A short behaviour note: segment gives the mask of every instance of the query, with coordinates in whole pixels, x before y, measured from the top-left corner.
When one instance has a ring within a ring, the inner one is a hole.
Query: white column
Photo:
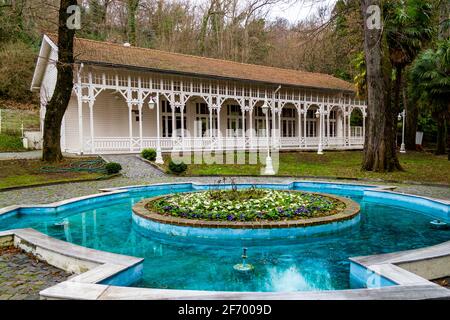
[[[325,134],[326,140],[326,144],[324,145],[328,145],[330,140],[330,106],[328,105],[327,104],[325,113],[326,119],[326,127],[324,126],[326,129],[326,136]],[[324,120],[325,122],[325,119]]]
[[[183,104],[180,104],[181,122],[181,132],[182,146],[182,150],[184,150],[185,146],[185,140],[184,142],[185,137],[184,132],[184,112],[185,104],[181,103]]]
[[[270,130],[271,132],[271,140],[273,145],[276,145],[276,112],[275,108],[276,104],[275,100],[273,100],[272,105],[271,111],[272,115],[272,130]],[[269,131],[269,126],[268,129]]]
[[[342,117],[343,125],[342,129],[343,135],[343,146],[346,146],[347,144],[346,139],[347,141],[347,132],[346,134],[347,128],[346,122],[347,112],[345,106],[344,109]]]
[[[80,154],[83,154],[84,150],[84,146],[83,127],[83,109],[82,92],[81,87],[78,87],[77,90],[78,113],[78,121],[79,141],[79,148]]]
[[[129,141],[130,145],[129,148],[131,152],[133,148],[132,147],[133,132],[132,127],[132,106],[133,106],[131,102],[127,102],[128,109],[129,125]]]
[[[221,139],[220,122],[220,117],[221,105],[218,105],[216,109],[216,132],[217,142],[220,149],[221,146]]]
[[[250,137],[249,135],[250,141],[249,147],[251,150],[254,146],[254,143],[253,138],[254,140],[253,131],[253,108],[250,108],[249,113],[249,121]]]
[[[156,108],[157,116],[157,144],[156,151],[157,153],[155,162],[159,164],[163,164],[164,162],[162,156],[161,148],[160,133],[160,108],[159,97],[159,93],[157,93],[154,99],[155,104]]]
[[[242,109],[241,107],[242,119],[242,134],[243,146],[243,150],[247,149],[246,148],[245,143],[245,116],[246,110],[245,112],[245,107],[243,107]]]
[[[304,146],[307,147],[307,110],[309,106],[310,105],[306,104],[304,106],[304,124],[303,128],[304,138]]]
[[[266,110],[266,115],[265,113],[266,119],[266,136],[267,150],[266,165],[264,174],[267,175],[273,175],[275,174],[272,161],[270,154],[270,146],[271,148],[270,139],[269,120],[268,116],[269,112],[269,110]],[[272,115],[273,113],[273,108],[272,110]]]
[[[142,112],[143,102],[139,102],[138,106],[139,116],[138,114],[139,120],[139,134],[140,146],[140,150],[144,149],[143,148],[143,125]]]
[[[174,143],[176,136],[175,138],[176,122],[176,115],[175,111],[176,107],[175,106],[174,99],[170,99],[173,101],[167,102],[171,104],[170,105],[172,113],[172,132],[171,134],[173,143]]]
[[[280,145],[280,149],[282,146],[282,127],[281,123],[282,117],[282,109],[280,106],[278,109],[278,140]]]
[[[301,141],[302,137],[301,130],[301,119],[302,121],[301,114],[302,114],[301,109],[301,105],[299,105],[298,109],[297,107],[298,121],[298,137],[299,141],[298,141],[300,149],[302,147],[302,143]]]
[[[324,118],[323,105],[319,105],[319,142],[318,149],[317,153],[321,155],[322,153],[323,155],[323,147],[324,123]]]
[[[94,131],[94,118],[93,120],[94,115],[93,110],[94,104],[94,100],[90,100],[92,99],[90,98],[89,102],[90,126],[91,147],[91,153],[95,154],[95,145],[94,136],[95,138]]]
[[[351,133],[351,112],[352,114],[351,109],[348,113],[347,117],[348,129],[348,145],[351,145],[351,136],[352,138]]]
[[[209,122],[208,120],[209,124],[208,126],[209,128],[209,132],[210,130],[209,135],[212,142],[212,136],[213,138],[212,131],[212,118],[213,120],[212,113],[213,113],[212,104],[211,98],[210,97],[208,104],[209,118]]]

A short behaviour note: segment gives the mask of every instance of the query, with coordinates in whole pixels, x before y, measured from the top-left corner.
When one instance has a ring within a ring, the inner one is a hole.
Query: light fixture
[[[315,114],[316,118],[319,118],[320,117],[320,113],[318,109]]]
[[[264,115],[266,115],[269,108],[267,102],[268,101],[264,101],[264,103],[261,108],[262,108],[262,111]]]
[[[148,103],[148,105],[151,111],[152,110],[153,110],[156,104],[152,97],[150,97],[150,99]]]

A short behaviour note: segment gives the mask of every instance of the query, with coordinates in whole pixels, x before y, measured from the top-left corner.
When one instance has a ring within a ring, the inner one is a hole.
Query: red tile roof
[[[142,68],[154,71],[209,77],[263,82],[278,85],[284,85],[311,88],[354,91],[353,84],[327,74],[315,73],[250,64],[241,63],[225,60],[175,53],[152,49],[136,47],[127,47],[120,44],[75,38],[74,53],[77,61],[88,62],[105,65]],[[56,43],[56,38],[53,34],[48,36]]]

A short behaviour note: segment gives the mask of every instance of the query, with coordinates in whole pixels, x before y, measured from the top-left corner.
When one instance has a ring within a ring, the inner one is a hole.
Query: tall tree
[[[58,21],[58,50],[57,73],[57,78],[54,93],[46,108],[46,112],[44,121],[43,144],[43,149],[42,160],[50,162],[55,162],[59,161],[63,158],[60,146],[61,132],[61,123],[69,102],[73,86],[73,65],[74,61],[73,48],[75,29],[68,27],[67,22],[71,13],[67,12],[68,7],[72,5],[77,5],[77,0],[61,0],[60,3]]]
[[[417,125],[417,111],[414,104],[408,104],[409,100],[407,96],[406,83],[403,75],[406,67],[411,64],[421,50],[432,38],[434,29],[432,23],[433,8],[432,4],[432,0],[419,0],[397,1],[388,0],[384,2],[383,10],[384,14],[387,18],[384,25],[389,51],[389,56],[394,72],[393,94],[392,117],[396,118],[401,108],[401,102],[403,99],[404,108],[410,107],[407,111],[407,127],[406,134],[409,149],[415,149],[415,133]]]
[[[436,154],[445,154],[445,140],[450,141],[450,130],[448,130],[450,126],[450,39],[439,41],[437,49],[430,49],[421,54],[412,66],[410,75],[412,90],[418,94],[420,100],[432,113],[437,123],[438,128],[437,147]],[[445,136],[445,125],[447,121],[447,136]],[[450,161],[450,144],[448,147]]]
[[[368,171],[391,171],[397,169],[401,169],[395,150],[392,146],[395,146],[394,131],[394,126],[391,107],[391,79],[392,67],[389,60],[386,43],[386,39],[381,26],[383,19],[381,7],[381,0],[361,0],[361,8],[364,19],[364,46],[366,65],[367,85],[367,96],[368,114],[367,118],[365,147],[362,168]],[[368,11],[369,8],[378,8],[378,11]],[[368,21],[368,19],[374,19],[378,21]]]

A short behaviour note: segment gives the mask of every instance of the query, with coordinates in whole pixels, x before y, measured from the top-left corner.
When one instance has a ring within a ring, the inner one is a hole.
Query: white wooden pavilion
[[[329,75],[255,65],[134,47],[127,44],[115,44],[76,38],[74,48],[76,61],[73,93],[63,121],[61,143],[62,151],[80,154],[136,153],[145,148],[155,148],[161,161],[161,152],[169,151],[176,147],[192,150],[224,150],[233,147],[242,150],[251,150],[268,144],[281,150],[313,150],[321,153],[325,150],[339,150],[362,149],[364,144],[366,109],[365,102],[356,99],[352,84]],[[31,89],[41,92],[41,121],[43,122],[47,103],[51,98],[56,82],[56,63],[58,55],[55,35],[44,35],[32,83]],[[361,123],[352,127],[351,118],[354,112],[360,113]]]

